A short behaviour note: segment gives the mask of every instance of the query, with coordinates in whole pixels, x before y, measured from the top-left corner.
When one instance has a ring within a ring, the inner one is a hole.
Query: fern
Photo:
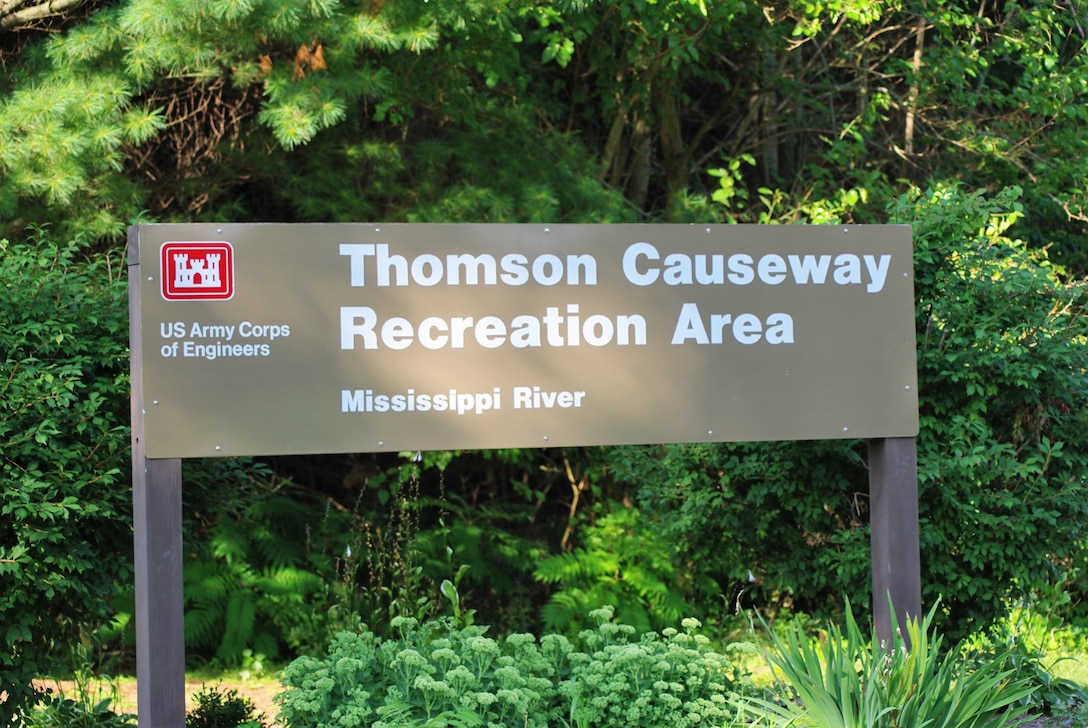
[[[636,509],[622,508],[600,519],[585,531],[585,545],[566,553],[555,554],[539,562],[533,576],[542,583],[559,586],[540,613],[545,624],[551,630],[570,633],[585,627],[584,615],[603,606],[613,606],[625,622],[644,632],[674,622],[692,611],[686,598],[687,585],[673,562],[672,550],[657,535]]]
[[[286,567],[265,570],[260,576],[253,579],[251,583],[253,587],[264,594],[284,596],[289,597],[307,594],[316,590],[323,584],[324,580],[317,574],[297,568]]]
[[[185,629],[187,646],[195,651],[214,654],[216,659],[225,665],[239,664],[247,650],[275,658],[286,639],[282,614],[298,610],[310,595],[323,587],[325,580],[311,569],[296,536],[305,529],[312,511],[289,499],[277,496],[254,499],[241,513],[225,510],[217,515],[208,532],[205,548],[185,565],[185,590],[186,606]]]
[[[223,662],[231,662],[252,644],[257,618],[257,592],[247,589],[241,589],[232,593],[226,607],[223,636],[215,656]]]
[[[222,612],[219,608],[198,607],[186,610],[184,618],[184,632],[186,644],[191,647],[202,648],[206,647],[216,639],[221,630],[218,626],[222,618]]]

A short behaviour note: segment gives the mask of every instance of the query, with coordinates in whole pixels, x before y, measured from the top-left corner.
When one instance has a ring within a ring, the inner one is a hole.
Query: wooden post
[[[890,645],[896,628],[905,636],[906,617],[922,619],[918,505],[917,447],[915,438],[889,438],[869,440],[869,473],[871,520],[872,585],[873,612],[878,640]],[[889,597],[895,613],[889,610]]]
[[[138,725],[142,728],[185,728],[184,616],[182,562],[181,460],[177,459],[151,460],[144,455],[144,406],[142,370],[143,354],[141,326],[139,233],[136,227],[129,230],[128,250],[130,329],[133,506],[136,615]]]

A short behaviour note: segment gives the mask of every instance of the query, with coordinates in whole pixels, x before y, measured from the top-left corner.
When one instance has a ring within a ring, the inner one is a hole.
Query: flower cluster
[[[672,629],[636,637],[634,628],[612,623],[611,609],[591,612],[599,627],[580,633],[581,650],[563,635],[514,634],[500,640],[485,636],[485,628],[473,626],[458,628],[446,619],[421,624],[410,617],[393,620],[397,638],[383,641],[369,632],[337,634],[324,658],[299,657],[281,675],[286,690],[277,697],[281,722],[293,728],[332,726],[379,728],[432,725],[540,728],[552,726],[687,726],[710,721],[720,725],[728,716],[729,697],[742,677],[725,656],[711,650],[707,638],[694,633],[700,623],[685,619],[683,633]]]
[[[569,679],[560,686],[560,692],[569,699],[571,725],[582,726],[632,725],[682,727],[696,725],[720,725],[733,714],[727,700],[743,677],[730,663],[727,657],[711,649],[707,637],[694,633],[701,625],[695,618],[682,620],[683,633],[671,628],[660,633],[645,633],[636,641],[633,627],[611,623],[612,609],[604,608],[590,613],[599,623],[598,630],[583,632],[583,638],[590,651],[571,654],[573,668]]]

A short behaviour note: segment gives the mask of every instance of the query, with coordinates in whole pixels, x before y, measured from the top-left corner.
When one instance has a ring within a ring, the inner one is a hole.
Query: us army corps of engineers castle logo
[[[161,289],[163,298],[167,300],[227,300],[234,296],[234,277],[233,248],[229,242],[166,242],[161,247]]]

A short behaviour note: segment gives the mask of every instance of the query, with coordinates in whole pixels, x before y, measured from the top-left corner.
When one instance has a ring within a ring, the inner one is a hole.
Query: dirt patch
[[[274,678],[245,680],[186,680],[186,712],[190,711],[196,704],[195,696],[205,688],[214,688],[224,692],[232,689],[252,701],[258,713],[262,714],[270,725],[278,712],[272,698],[283,689]],[[112,706],[116,713],[137,715],[137,684],[134,678],[123,677],[115,680],[116,698]],[[41,680],[35,682],[39,687],[48,688],[69,698],[77,699],[79,687],[74,681]],[[86,687],[89,702],[96,703],[105,698],[112,697],[112,691],[108,684],[95,683]]]

